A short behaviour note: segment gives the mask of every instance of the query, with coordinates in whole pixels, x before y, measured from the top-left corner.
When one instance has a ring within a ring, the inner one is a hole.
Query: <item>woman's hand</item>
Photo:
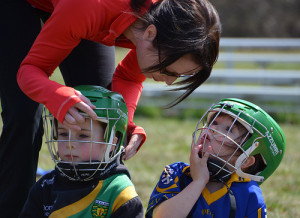
[[[79,112],[79,110],[87,114],[94,120],[98,119],[97,118],[97,114],[92,110],[96,108],[97,107],[93,105],[90,100],[83,95],[82,96],[81,92],[76,90],[77,94],[80,98],[82,101],[77,103],[71,107],[69,109],[64,118],[63,124],[68,127],[74,130],[81,130],[80,126],[77,124],[84,123],[85,119]]]
[[[190,167],[191,175],[193,179],[193,181],[198,181],[202,180],[206,183],[205,184],[209,181],[209,172],[207,166],[207,161],[210,153],[212,149],[211,150],[211,146],[208,146],[207,150],[204,154],[202,158],[200,157],[199,156],[199,152],[203,149],[203,145],[199,144],[201,145],[194,145],[191,151],[190,160]]]
[[[129,143],[128,144],[125,148],[125,153],[122,157],[123,160],[127,160],[129,159],[136,154],[137,150],[138,149],[140,145],[143,140],[144,136],[140,134],[134,134],[130,139]]]

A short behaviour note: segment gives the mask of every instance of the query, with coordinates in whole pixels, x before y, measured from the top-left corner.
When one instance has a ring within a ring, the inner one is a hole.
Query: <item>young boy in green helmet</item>
[[[44,115],[44,122],[46,141],[52,158],[55,164],[55,169],[41,178],[33,187],[26,202],[20,217],[122,217],[144,217],[142,202],[135,190],[134,186],[130,180],[130,174],[126,167],[120,163],[121,156],[124,151],[123,144],[127,128],[128,114],[126,105],[121,95],[98,86],[79,86],[75,87],[97,107],[94,110],[97,115],[97,120],[93,120],[86,114],[82,113],[84,120],[80,125],[80,129],[72,130],[59,122],[50,114]]]
[[[259,185],[269,177],[279,165],[283,157],[285,148],[285,137],[279,125],[261,108],[247,101],[236,99],[224,99],[217,104],[212,105],[201,118],[193,135],[190,158],[190,164],[179,162],[166,166],[150,198],[145,218],[154,217],[211,217],[215,218],[234,217],[245,217],[249,218],[266,217],[267,212],[261,189]]]

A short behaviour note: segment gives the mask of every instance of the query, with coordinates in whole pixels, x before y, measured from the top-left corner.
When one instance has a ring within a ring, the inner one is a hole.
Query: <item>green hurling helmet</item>
[[[92,120],[87,114],[80,112],[85,119],[84,128],[85,132],[75,131],[63,126],[49,112],[45,110],[44,114],[44,125],[46,141],[51,155],[56,167],[60,172],[71,180],[82,181],[87,181],[100,176],[105,176],[111,169],[120,164],[120,159],[121,155],[124,151],[123,145],[126,134],[128,118],[128,111],[123,97],[119,94],[108,90],[100,86],[83,85],[74,87],[92,102],[96,107],[94,111],[97,115],[97,120]],[[84,147],[87,158],[78,158],[79,145],[83,151]],[[65,147],[69,148],[64,150]]]
[[[228,180],[233,172],[244,178],[249,178],[261,184],[274,172],[279,165],[284,155],[285,147],[286,143],[284,134],[282,130],[273,118],[269,115],[261,108],[254,104],[244,100],[232,98],[226,98],[228,99],[223,99],[217,104],[215,104],[210,107],[199,121],[194,134],[193,143],[201,143],[205,144],[206,139],[211,140],[223,138],[220,142],[220,149],[212,154],[209,155],[213,158],[208,160],[208,167],[213,170],[210,170],[211,176],[217,178],[216,180]],[[213,128],[215,120],[224,114],[229,115],[233,121],[227,132],[220,132]],[[232,139],[230,131],[238,124],[246,131],[240,139],[236,140]],[[243,167],[242,166],[250,156],[255,157],[255,163],[251,166],[247,168]],[[231,150],[232,154],[226,157],[221,155],[221,151],[228,150],[228,146]]]

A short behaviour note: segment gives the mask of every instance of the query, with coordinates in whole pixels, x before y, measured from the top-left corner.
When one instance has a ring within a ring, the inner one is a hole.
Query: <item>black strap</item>
[[[235,218],[236,212],[236,200],[234,195],[232,191],[227,185],[228,184],[224,183],[227,188],[230,199],[230,211],[229,218]]]

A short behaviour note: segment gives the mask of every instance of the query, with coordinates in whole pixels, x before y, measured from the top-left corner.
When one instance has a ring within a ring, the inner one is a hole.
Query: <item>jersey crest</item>
[[[168,166],[165,166],[164,172],[162,176],[162,179],[161,180],[164,185],[166,185],[170,183],[172,180],[173,182],[172,175],[174,172],[174,170],[169,167],[171,166],[166,165]]]
[[[99,200],[95,200],[94,205],[93,203],[91,214],[92,212],[92,217],[95,218],[103,218],[107,217],[107,215],[110,203]]]

